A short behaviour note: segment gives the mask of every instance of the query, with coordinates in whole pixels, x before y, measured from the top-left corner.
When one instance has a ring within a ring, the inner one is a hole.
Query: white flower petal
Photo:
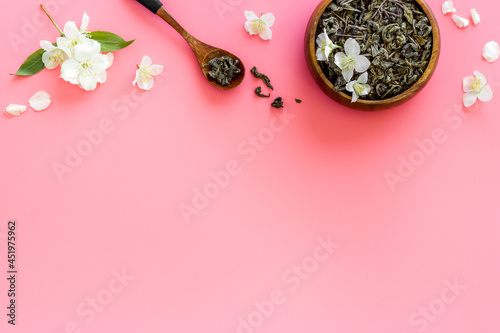
[[[151,71],[151,75],[155,76],[161,74],[163,71],[163,66],[161,65],[151,65],[150,67]]]
[[[464,28],[468,26],[469,24],[469,20],[460,17],[456,15],[453,15],[453,19],[456,24],[459,28]]]
[[[480,16],[475,9],[471,9],[471,15],[474,25],[476,25],[480,23]]]
[[[51,42],[45,40],[41,40],[40,43],[41,48],[45,50],[46,51],[53,51],[55,48],[55,46],[50,43]]]
[[[90,59],[92,68],[92,72],[96,74],[100,74],[106,70],[109,66],[109,57],[103,54],[96,54]]]
[[[57,68],[59,64],[58,63],[58,62],[53,59],[52,58],[53,52],[48,51],[42,54],[42,61],[44,64],[45,68],[49,69],[49,70]]]
[[[322,48],[318,48],[316,52],[316,55],[317,61],[327,61],[328,59],[326,58],[325,53],[320,49]]]
[[[370,61],[364,56],[359,55],[354,58],[356,59],[355,66],[355,70],[359,73],[365,72],[369,67],[370,65]]]
[[[490,86],[485,86],[477,96],[480,101],[485,102],[489,102],[493,97],[493,92]]]
[[[348,38],[344,45],[344,50],[346,54],[352,56],[356,56],[360,54],[360,47],[358,43],[355,39],[351,38]]]
[[[349,82],[352,78],[354,70],[355,69],[347,69],[342,72],[344,80],[347,82]]]
[[[89,16],[88,16],[85,11],[82,18],[82,23],[80,28],[80,32],[85,32],[87,30],[89,22]]]
[[[51,103],[51,97],[47,92],[43,91],[38,91],[40,92],[35,93],[29,100],[30,107],[36,111],[41,111],[47,109],[48,107]]]
[[[446,14],[452,12],[456,12],[456,10],[453,6],[453,1],[445,1],[442,6],[442,10],[443,14]]]
[[[89,45],[85,44],[79,44],[74,47],[74,59],[79,62],[84,62],[88,60],[92,57],[93,53],[92,49]]]
[[[64,32],[65,37],[70,40],[76,40],[80,38],[81,36],[79,29],[76,27],[76,23],[73,21],[68,21],[65,25],[63,30]]]
[[[362,74],[361,74],[358,79],[357,82],[364,84],[366,84],[368,81],[368,73],[366,72]]]
[[[368,95],[370,93],[371,89],[370,85],[364,85],[364,90],[359,94],[362,96]]]
[[[266,13],[259,18],[264,21],[265,25],[269,28],[274,24],[275,20],[275,18],[273,14],[271,13]]]
[[[268,27],[264,27],[264,31],[263,31],[258,35],[264,40],[271,40],[272,36],[272,31]]]
[[[340,68],[341,68],[342,60],[346,55],[344,52],[337,52],[335,55],[335,59],[334,61],[336,65]]]
[[[353,92],[354,91],[354,87],[353,87],[356,82],[357,84],[357,81],[353,81],[349,82],[346,86],[346,90],[350,92]]]
[[[246,19],[251,21],[256,20],[259,18],[253,11],[246,11],[245,9],[244,14]]]
[[[26,110],[26,106],[23,105],[11,104],[9,106],[5,107],[4,112],[9,118],[12,116],[18,116],[25,112]]]
[[[253,27],[253,23],[250,21],[246,21],[244,26],[246,31],[251,35],[254,35],[255,33]]]
[[[79,78],[79,82],[82,88],[87,91],[91,91],[95,89],[97,87],[97,83],[98,79],[94,73],[87,69],[85,69],[80,73]]]
[[[107,72],[105,71],[103,72],[99,75],[98,74],[97,81],[98,82],[102,84],[104,84],[106,82],[107,78]]]
[[[472,87],[471,87],[474,77],[470,76],[463,79],[463,91],[467,93],[468,92],[473,91]]]
[[[467,92],[463,97],[463,103],[465,107],[469,107],[475,104],[476,101],[478,97],[477,98],[477,93],[473,92]]]
[[[483,56],[488,62],[492,62],[496,61],[499,57],[500,53],[500,49],[499,44],[493,41],[489,41],[491,42],[486,43],[483,49]]]
[[[141,69],[143,67],[150,66],[152,63],[152,61],[150,57],[146,55],[144,55],[141,61],[140,65]]]
[[[357,90],[353,90],[352,95],[351,103],[353,103],[357,101],[359,97],[359,96],[356,91]]]
[[[137,69],[136,71],[136,75],[134,81],[132,82],[133,86],[135,86],[137,82],[138,83],[140,80],[140,71],[141,73],[140,69]]]
[[[114,61],[114,57],[113,53],[109,52],[105,55],[108,57],[109,64],[108,67],[109,69],[112,65]]]
[[[477,71],[474,71],[474,74],[477,79],[481,81],[480,87],[482,88],[486,85],[487,81],[486,77],[481,73]]]
[[[79,62],[74,59],[69,59],[62,64],[61,69],[61,73],[60,77],[67,81],[77,78],[80,72],[78,68],[79,64]]]
[[[137,82],[139,88],[145,90],[149,90],[153,87],[154,83],[154,80],[151,76],[144,80],[140,80]]]

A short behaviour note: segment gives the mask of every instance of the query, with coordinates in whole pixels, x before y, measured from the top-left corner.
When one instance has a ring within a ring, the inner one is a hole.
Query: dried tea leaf
[[[300,104],[301,102],[302,104],[302,100],[298,99],[295,99],[296,103]]]
[[[254,76],[255,77],[262,80],[271,90],[274,90],[273,86],[271,85],[270,80],[267,76],[263,74],[258,72],[257,68],[254,66],[251,70],[251,72]]]
[[[271,97],[270,96],[270,94],[266,95],[265,95],[261,93],[262,91],[261,87],[260,86],[255,89],[255,94],[260,97],[267,98]]]
[[[403,5],[404,13],[405,18],[407,19],[409,23],[413,25],[414,20],[413,15],[413,14],[412,10],[407,7],[408,6]]]
[[[218,81],[221,85],[225,86],[229,85],[234,78],[240,74],[241,70],[237,66],[239,60],[235,60],[230,57],[226,56],[216,57],[210,60],[207,64],[211,66],[211,71],[208,72],[208,75],[212,78]]]
[[[282,108],[284,107],[283,102],[281,97],[277,97],[271,105],[272,107],[277,108]]]

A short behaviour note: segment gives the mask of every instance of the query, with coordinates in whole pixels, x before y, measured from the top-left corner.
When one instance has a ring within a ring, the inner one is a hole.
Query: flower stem
[[[63,32],[47,11],[44,5],[42,4],[40,4],[41,7],[50,20],[60,33],[62,38],[63,35],[64,37],[64,33]]]

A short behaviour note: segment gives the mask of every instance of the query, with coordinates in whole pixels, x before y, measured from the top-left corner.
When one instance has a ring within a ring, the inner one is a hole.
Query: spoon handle
[[[159,16],[175,29],[190,45],[197,42],[192,35],[187,32],[164,8],[162,3],[158,0],[136,0],[148,9],[155,14]]]
[[[136,0],[156,15],[157,11],[164,5],[158,0]]]

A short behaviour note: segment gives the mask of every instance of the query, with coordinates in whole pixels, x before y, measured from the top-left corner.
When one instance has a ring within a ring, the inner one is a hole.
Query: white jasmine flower
[[[73,84],[78,84],[83,89],[87,91],[94,90],[96,87],[98,82],[102,84],[106,81],[106,69],[110,66],[109,56],[100,53],[100,43],[93,40],[89,40],[83,44],[79,44],[74,47],[74,58],[68,60],[63,63],[61,69],[61,78]]]
[[[346,82],[350,82],[353,75],[354,70],[359,73],[365,72],[370,66],[370,61],[364,56],[360,55],[360,47],[357,41],[353,38],[349,38],[345,43],[344,48],[345,53],[343,52],[339,52],[335,54],[335,63],[342,71],[343,76]]]
[[[495,61],[499,58],[500,52],[499,44],[493,41],[489,41],[491,42],[486,43],[483,49],[483,57],[490,63]]]
[[[491,100],[493,96],[492,90],[486,83],[486,77],[478,71],[474,71],[475,77],[467,77],[463,79],[463,91],[467,93],[463,97],[463,104],[467,107],[472,106],[478,99],[483,102],[487,102]]]
[[[63,46],[70,50],[70,57],[74,57],[75,46],[82,44],[88,41],[87,32],[82,33],[77,27],[75,21],[68,21],[65,25],[63,31],[65,36],[58,38],[58,44]],[[82,25],[83,30],[86,31],[88,23],[88,16],[84,15]]]
[[[254,12],[250,11],[245,11],[244,14],[247,20],[249,20],[245,22],[245,30],[251,35],[257,34],[264,40],[270,40],[272,37],[272,32],[269,28],[275,23],[275,16],[271,13],[264,14],[259,18]]]
[[[475,9],[471,9],[471,15],[474,25],[476,25],[480,23],[480,16]]]
[[[453,1],[447,1],[443,3],[442,7],[442,11],[444,15],[451,12],[456,12],[456,10],[453,6]]]
[[[349,82],[346,86],[346,90],[352,93],[352,98],[351,103],[353,103],[357,101],[360,96],[368,95],[371,90],[371,89],[370,85],[366,84],[368,81],[368,73],[366,72],[359,76],[357,80]]]
[[[18,116],[25,112],[26,110],[26,106],[23,105],[11,104],[9,106],[5,107],[4,112],[10,119],[13,116]]]
[[[48,69],[54,69],[56,68],[70,57],[70,50],[65,46],[63,46],[63,42],[60,36],[57,40],[57,47],[48,41],[42,40],[40,43],[41,48],[47,51],[42,54],[42,59],[44,66]]]
[[[460,17],[456,15],[452,15],[454,16],[452,17],[454,21],[459,28],[464,28],[468,26],[469,24],[469,20]]]
[[[159,65],[152,65],[152,61],[149,56],[145,55],[142,59],[138,69],[137,68],[135,80],[132,82],[134,87],[136,83],[140,89],[147,90],[152,89],[154,82],[153,76],[159,75],[163,70],[163,66]]]
[[[332,51],[336,48],[340,48],[340,46],[335,45],[329,38],[325,28],[324,32],[319,35],[318,36],[316,40],[318,47],[317,51],[316,52],[316,56],[318,61],[328,61],[329,56]]]
[[[36,111],[41,111],[47,109],[51,102],[51,96],[47,93],[44,91],[40,91],[36,93],[29,99],[29,103],[31,107],[32,108]]]

